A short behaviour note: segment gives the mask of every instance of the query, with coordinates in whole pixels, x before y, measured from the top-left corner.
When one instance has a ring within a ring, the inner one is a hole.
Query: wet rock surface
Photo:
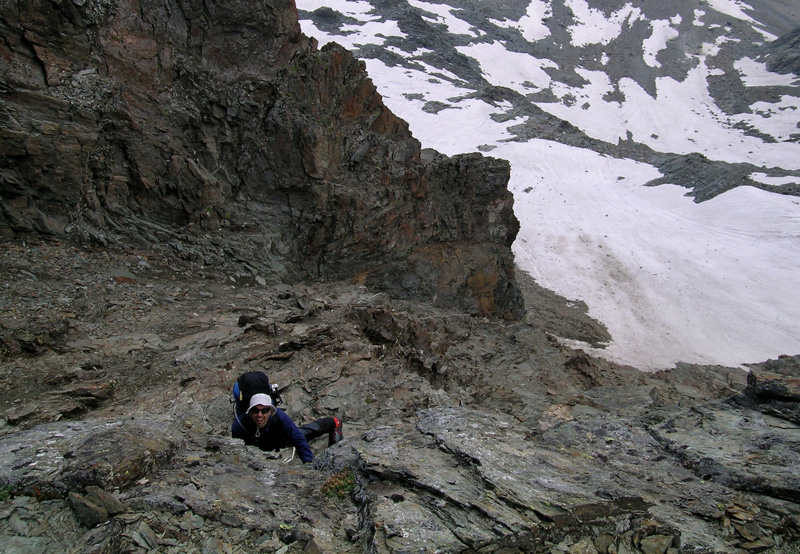
[[[428,552],[797,552],[800,539],[797,475],[800,429],[794,415],[800,359],[788,356],[753,366],[750,375],[740,369],[679,364],[674,370],[647,375],[561,346],[547,328],[548,319],[505,322],[391,297],[356,284],[342,282],[272,286],[235,284],[228,276],[188,264],[147,257],[147,251],[91,251],[43,241],[6,250],[0,268],[6,278],[25,267],[40,280],[8,279],[0,321],[6,327],[27,313],[46,323],[58,313],[68,321],[63,335],[34,352],[5,350],[1,365],[5,420],[0,428],[0,537],[13,551],[162,552]],[[231,385],[240,372],[263,368],[282,389],[287,411],[298,423],[333,414],[345,421],[345,440],[333,447],[312,443],[316,462],[304,466],[287,451],[264,453],[229,437]],[[73,411],[64,386],[107,382],[114,394]],[[41,298],[77,298],[76,288],[88,308],[78,310],[71,302],[41,302]],[[120,267],[129,272],[128,280],[118,281]]]

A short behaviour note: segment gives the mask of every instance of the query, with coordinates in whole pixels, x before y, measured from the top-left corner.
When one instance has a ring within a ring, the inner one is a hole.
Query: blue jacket
[[[272,451],[290,447],[296,447],[298,456],[305,463],[313,461],[313,454],[305,437],[288,415],[281,410],[277,410],[275,414],[269,418],[264,428],[258,429],[248,414],[242,414],[232,423],[232,434],[233,438],[243,439],[247,445],[253,445],[264,451]]]

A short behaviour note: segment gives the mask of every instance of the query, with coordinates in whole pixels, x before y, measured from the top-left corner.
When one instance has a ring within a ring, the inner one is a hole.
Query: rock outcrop
[[[793,73],[800,76],[800,27],[774,40],[764,47],[767,66],[767,70],[782,74]]]
[[[293,2],[110,1],[54,2],[6,2],[0,20],[5,40],[0,49],[4,72],[0,140],[0,227],[7,238],[35,233],[102,244],[134,241],[206,266],[225,266],[268,284],[318,278],[349,278],[402,295],[458,305],[474,313],[519,318],[523,312],[509,248],[518,230],[507,185],[509,164],[479,155],[449,157],[422,153],[408,126],[385,107],[362,64],[336,44],[317,50],[312,40],[301,35]]]

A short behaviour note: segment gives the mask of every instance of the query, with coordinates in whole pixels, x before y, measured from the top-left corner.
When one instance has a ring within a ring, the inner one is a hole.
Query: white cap
[[[248,413],[254,406],[261,405],[266,406],[273,407],[273,404],[271,398],[268,394],[256,394],[252,396],[249,404]]]

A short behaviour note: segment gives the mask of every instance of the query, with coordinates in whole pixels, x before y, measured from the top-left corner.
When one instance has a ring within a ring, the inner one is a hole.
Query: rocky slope
[[[0,543],[8,552],[568,552],[572,553],[799,552],[800,357],[785,357],[753,367],[749,382],[741,369],[680,365],[670,372],[646,374],[560,346],[552,334],[598,343],[608,338],[601,327],[531,283],[515,284],[508,247],[515,233],[505,163],[475,155],[449,159],[420,149],[403,124],[385,109],[358,63],[336,46],[319,52],[300,35],[291,3],[105,2],[3,4],[2,204],[5,238],[0,254],[0,410]],[[314,466],[287,460],[292,452],[262,453],[229,438],[230,386],[241,371],[263,369],[284,389],[285,408],[297,422],[332,413],[345,421],[345,441],[330,449],[316,443]]]
[[[88,250],[48,241],[6,246],[0,263],[5,291],[2,309],[2,409],[6,419],[0,428],[0,537],[9,552],[332,552],[797,552],[800,539],[798,463],[800,447],[800,359],[787,357],[755,367],[749,387],[740,369],[680,365],[671,372],[648,374],[611,364],[559,346],[548,332],[547,318],[516,322],[477,318],[458,310],[399,300],[348,282],[266,286],[235,284],[227,274],[180,261],[168,262],[145,251]],[[345,440],[333,448],[315,443],[316,463],[302,467],[289,451],[265,454],[229,438],[231,383],[241,371],[263,369],[282,387],[286,410],[299,422],[332,413],[345,420]]]

